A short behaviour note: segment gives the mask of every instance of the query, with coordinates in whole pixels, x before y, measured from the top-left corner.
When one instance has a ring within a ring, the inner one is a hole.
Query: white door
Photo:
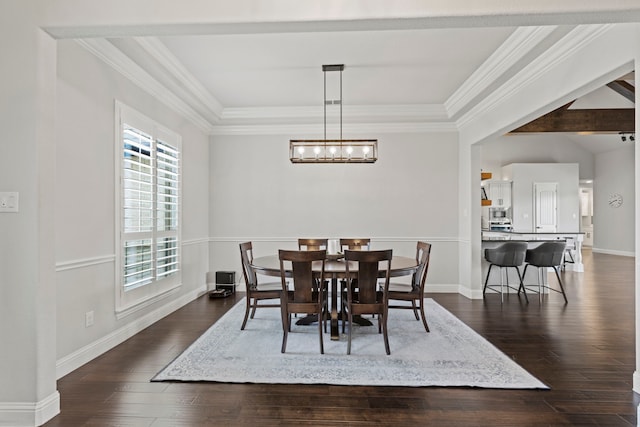
[[[557,232],[557,183],[534,183],[535,207],[534,205],[535,217],[535,232]]]

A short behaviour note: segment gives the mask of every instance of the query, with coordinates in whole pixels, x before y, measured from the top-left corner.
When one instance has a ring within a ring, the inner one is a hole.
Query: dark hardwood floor
[[[636,426],[636,410],[640,399],[632,390],[632,376],[635,369],[634,322],[634,258],[595,254],[585,251],[585,273],[563,272],[569,301],[565,306],[561,295],[554,293],[539,303],[537,296],[531,295],[528,305],[513,295],[501,306],[499,294],[487,294],[486,300],[470,300],[455,294],[433,294],[429,295],[537,377],[550,386],[550,390],[500,390],[457,388],[354,387],[315,385],[273,385],[198,383],[151,383],[150,379],[228,310],[243,294],[217,301],[202,297],[155,324],[108,352],[57,381],[61,397],[61,413],[45,426],[159,426],[336,425],[531,426],[583,425],[616,426]]]

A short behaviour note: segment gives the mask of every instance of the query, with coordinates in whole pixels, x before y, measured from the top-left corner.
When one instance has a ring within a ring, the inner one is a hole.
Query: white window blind
[[[178,136],[164,129],[149,119],[117,103],[117,113],[120,137],[117,145],[121,178],[119,188],[120,221],[119,246],[121,251],[119,269],[121,280],[118,291],[118,308],[122,309],[149,299],[179,284],[180,260],[180,141]]]

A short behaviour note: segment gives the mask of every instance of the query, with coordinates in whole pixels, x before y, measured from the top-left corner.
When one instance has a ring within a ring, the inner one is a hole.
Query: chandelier
[[[377,139],[342,139],[342,73],[344,69],[344,64],[322,65],[324,77],[324,139],[294,139],[290,140],[289,154],[291,163],[374,163],[377,159]],[[327,105],[339,105],[339,117],[340,139],[327,139]],[[333,72],[339,70],[339,100],[327,100],[327,72]]]

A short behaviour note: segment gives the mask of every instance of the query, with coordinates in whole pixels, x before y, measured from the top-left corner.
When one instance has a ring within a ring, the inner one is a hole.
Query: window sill
[[[147,299],[143,301],[135,303],[129,306],[118,309],[116,309],[116,319],[119,320],[150,306],[178,292],[178,291],[181,286],[180,282],[174,286],[161,293]]]

